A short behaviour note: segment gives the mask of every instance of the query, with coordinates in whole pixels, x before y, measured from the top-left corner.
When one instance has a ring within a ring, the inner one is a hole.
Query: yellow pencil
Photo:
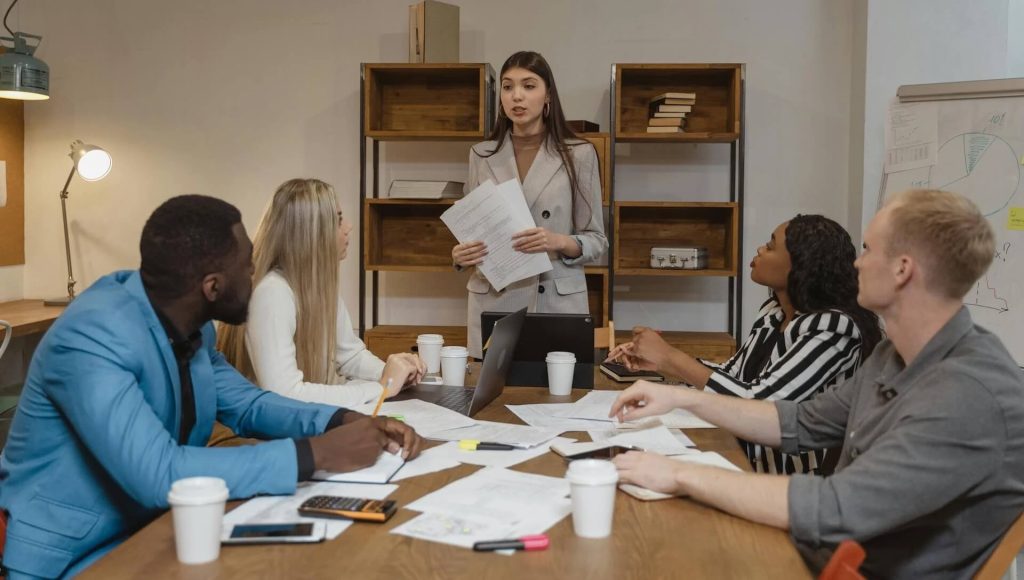
[[[392,378],[389,378],[386,386],[382,390],[382,392],[378,400],[375,408],[371,416],[373,417],[377,417],[387,393],[390,388],[392,384]]]

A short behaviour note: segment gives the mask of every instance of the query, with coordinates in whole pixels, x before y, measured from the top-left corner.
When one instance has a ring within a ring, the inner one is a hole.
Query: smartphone
[[[308,523],[254,524],[238,524],[225,530],[221,540],[222,544],[256,544],[279,543],[312,543],[324,541],[326,528],[323,522]]]
[[[616,445],[606,447],[563,456],[566,460],[571,461],[581,459],[610,459],[621,453],[625,453],[629,451],[643,451],[642,449],[631,447]]]

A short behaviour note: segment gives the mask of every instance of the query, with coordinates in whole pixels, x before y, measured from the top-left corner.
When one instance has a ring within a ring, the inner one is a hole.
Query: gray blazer
[[[567,258],[556,253],[550,254],[553,269],[543,274],[511,284],[499,293],[476,268],[468,281],[468,347],[470,356],[482,357],[480,319],[483,311],[514,311],[527,306],[529,312],[560,313],[589,313],[584,264],[598,260],[607,250],[608,244],[604,231],[600,171],[595,150],[589,142],[582,140],[571,147],[581,194],[589,201],[589,206],[580,202],[575,209],[579,223],[589,219],[582,230],[575,231],[570,214],[572,198],[569,179],[559,155],[542,145],[521,186],[536,224],[552,232],[573,236],[582,247],[582,254],[576,258]],[[486,141],[473,146],[469,158],[469,173],[466,186],[467,193],[489,179],[497,184],[513,179],[519,180],[511,139],[507,136],[503,147],[491,157],[482,157],[495,148],[496,141]]]

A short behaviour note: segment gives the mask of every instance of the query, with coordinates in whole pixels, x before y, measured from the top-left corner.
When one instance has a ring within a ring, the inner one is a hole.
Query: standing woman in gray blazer
[[[552,271],[509,285],[499,293],[476,268],[468,282],[468,339],[470,356],[481,357],[481,313],[485,311],[514,311],[527,306],[529,312],[558,313],[589,313],[588,296],[583,265],[598,259],[606,252],[608,244],[604,233],[600,173],[596,152],[592,144],[576,136],[566,123],[550,66],[539,53],[523,51],[508,57],[501,69],[500,107],[489,140],[475,145],[470,152],[467,193],[489,179],[496,184],[518,178],[537,227],[513,235],[514,248],[525,253],[547,253],[552,262]],[[456,245],[452,251],[453,262],[459,269],[475,266],[486,259],[487,249],[481,241]]]

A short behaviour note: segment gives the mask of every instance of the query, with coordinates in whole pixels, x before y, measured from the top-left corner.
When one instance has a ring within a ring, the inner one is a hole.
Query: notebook
[[[383,451],[374,465],[355,471],[343,473],[333,473],[325,471],[315,471],[312,477],[313,480],[350,483],[366,483],[381,484],[388,483],[393,476],[406,463],[400,454],[393,454]]]

